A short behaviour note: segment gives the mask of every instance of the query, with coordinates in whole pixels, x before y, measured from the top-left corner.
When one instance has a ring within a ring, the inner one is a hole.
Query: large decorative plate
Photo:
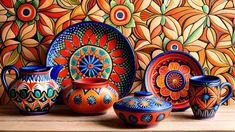
[[[189,85],[189,78],[192,76],[200,75],[204,75],[204,72],[201,66],[196,59],[195,59],[190,55],[186,53],[177,51],[169,51],[171,52],[167,52],[160,54],[153,59],[149,64],[145,72],[145,84],[146,90],[151,92],[155,94],[155,95],[164,99],[171,102],[173,106],[173,111],[183,111],[189,108],[189,99],[188,95]]]
[[[58,79],[57,80],[61,87],[64,89],[71,84],[72,80],[77,80],[83,78],[90,77],[95,78],[99,77],[109,79],[110,82],[116,86],[117,86],[120,96],[121,97],[125,96],[130,90],[134,80],[135,74],[135,61],[134,52],[131,46],[128,41],[119,31],[112,27],[108,25],[96,22],[82,22],[69,27],[60,33],[53,41],[48,51],[46,62],[46,66],[53,66],[59,64],[65,66],[58,75]]]

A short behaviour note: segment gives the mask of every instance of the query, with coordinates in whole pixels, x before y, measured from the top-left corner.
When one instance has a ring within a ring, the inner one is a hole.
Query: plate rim
[[[205,76],[205,71],[203,69],[201,65],[193,56],[188,53],[181,51],[177,51],[171,50],[173,51],[169,51],[161,53],[153,58],[147,66],[147,67],[144,73],[144,86],[145,90],[152,92],[154,90],[148,90],[151,89],[147,87],[148,82],[147,79],[147,75],[151,67],[156,60],[165,55],[168,54],[178,53],[179,54],[184,55],[190,58],[194,61],[201,71],[203,76],[204,74]],[[174,104],[172,104],[173,106],[173,110],[178,111],[182,110],[180,109],[184,110],[188,109],[190,106],[179,108],[174,108]]]
[[[116,33],[126,39],[123,40],[126,42],[130,49],[131,53],[130,54],[132,59],[133,57],[134,65],[134,71],[133,75],[134,74],[131,80],[130,79],[131,84],[127,89],[124,85],[125,89],[124,88],[125,92],[124,91],[122,95],[120,92],[119,98],[126,97],[124,96],[128,95],[134,83],[134,82],[136,75],[136,58],[135,54],[134,49],[127,38],[117,29],[114,27],[113,27],[110,25],[104,23],[92,21],[82,21],[84,22],[80,22],[69,26],[61,31],[61,32],[54,36],[54,37],[48,48],[46,55],[46,60],[44,61],[46,61],[45,65],[48,66],[49,66],[48,63],[48,58],[49,58],[48,56],[49,52],[52,47],[53,43],[55,43],[55,42],[58,38],[60,36],[66,32],[71,28],[78,26],[81,27],[81,25],[86,24],[98,24],[112,30]],[[64,89],[61,88],[63,92]],[[117,87],[119,86],[114,85]]]

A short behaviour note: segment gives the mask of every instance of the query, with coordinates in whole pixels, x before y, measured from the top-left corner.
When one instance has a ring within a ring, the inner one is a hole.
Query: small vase
[[[108,80],[100,78],[87,78],[83,79],[74,81],[72,85],[66,89],[63,93],[63,97],[65,104],[69,106],[72,110],[78,113],[85,114],[101,114],[107,112],[105,111],[111,107],[112,107],[113,103],[117,101],[118,99],[118,93],[109,84],[110,83]]]

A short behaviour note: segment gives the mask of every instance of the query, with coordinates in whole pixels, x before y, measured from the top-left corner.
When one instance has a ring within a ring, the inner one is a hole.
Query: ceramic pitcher
[[[2,83],[6,91],[11,99],[21,112],[25,114],[43,114],[48,112],[48,111],[56,101],[57,96],[59,95],[60,89],[55,81],[58,73],[62,67],[61,65],[53,66],[55,67],[33,66],[29,66],[23,67],[19,69],[12,65],[11,66],[7,66],[3,68],[1,76]],[[16,74],[16,79],[13,81],[8,85],[6,81],[6,74],[8,70],[14,70]]]

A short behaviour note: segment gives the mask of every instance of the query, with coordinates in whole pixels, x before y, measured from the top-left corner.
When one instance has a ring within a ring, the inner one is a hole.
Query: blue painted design
[[[146,122],[150,122],[152,119],[154,117],[150,114],[145,114],[141,116],[141,121]]]
[[[196,110],[192,109],[193,112],[195,117],[198,118],[207,118],[214,117],[216,110],[212,109],[207,109],[203,110],[199,109]]]
[[[173,71],[169,71],[166,75],[164,80],[166,87],[172,91],[177,92],[181,90],[185,87],[186,83],[185,77],[184,76],[181,72],[176,70],[171,70]],[[177,80],[175,83],[174,80]]]
[[[103,100],[105,104],[108,104],[112,102],[112,99],[110,95],[109,94],[105,94]]]
[[[138,118],[133,115],[130,115],[129,117],[129,121],[134,124],[138,122]]]
[[[219,107],[220,106],[216,104],[213,109],[216,111],[218,110]]]
[[[165,117],[165,115],[164,114],[160,114],[157,118],[157,121],[160,121],[164,119]]]
[[[28,9],[24,9],[23,12],[24,15],[27,16],[30,14],[30,10]]]
[[[80,105],[82,103],[82,99],[81,95],[76,95],[74,98],[74,103],[78,105]]]
[[[202,100],[207,102],[210,98],[210,95],[207,93],[206,93],[202,96]]]
[[[114,109],[129,111],[148,112],[158,112],[168,110],[172,108],[172,104],[171,103],[160,98],[154,97],[156,96],[151,96],[151,94],[150,93],[149,96],[139,96],[142,95],[147,95],[149,94],[148,93],[135,92],[135,96],[127,96],[123,98],[117,102],[114,103]],[[159,105],[156,105],[156,102],[162,102],[157,104]]]
[[[197,86],[205,86],[209,87],[214,86],[219,86],[220,82],[220,78],[219,78],[215,76],[209,76],[202,75],[200,76],[195,76],[190,78],[190,85]]]
[[[99,59],[94,56],[87,56],[85,57],[81,60],[79,68],[81,72],[87,76],[92,77],[96,76],[100,71],[102,69],[103,65],[99,60]],[[89,67],[89,65],[92,65],[92,67]]]
[[[141,96],[149,96],[153,94],[150,92],[142,91],[138,91],[134,93],[135,98],[136,97]]]
[[[94,96],[89,96],[87,99],[89,105],[95,105],[96,104],[96,100]]]
[[[179,49],[178,48],[178,46],[174,44],[173,46],[172,44],[172,49],[175,50]]]
[[[110,90],[113,94],[114,92],[115,97],[119,97],[119,96],[116,90],[111,87],[108,85],[107,89]]]
[[[123,12],[118,12],[117,15],[118,18],[120,19],[124,17],[124,16]]]

